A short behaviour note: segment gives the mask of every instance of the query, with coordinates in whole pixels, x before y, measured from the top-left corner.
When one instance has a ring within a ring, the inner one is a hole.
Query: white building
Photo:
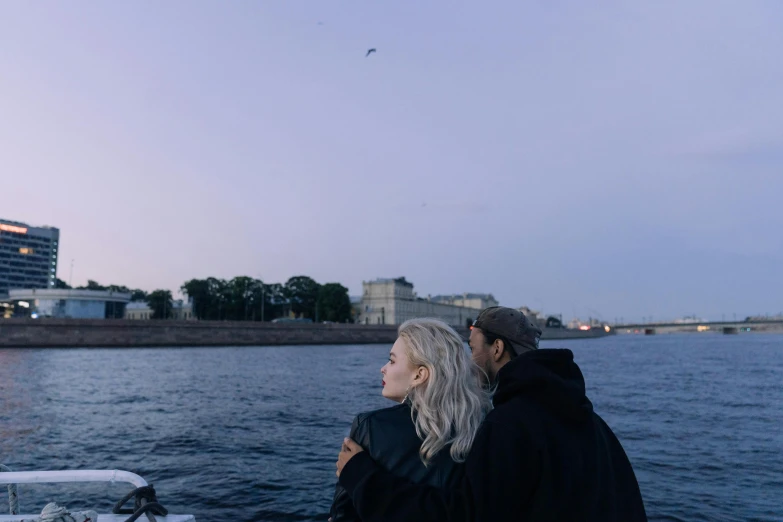
[[[499,306],[499,304],[492,294],[465,293],[453,295],[440,295],[432,297],[432,301],[441,304],[447,304],[467,308],[482,310],[489,307]]]
[[[476,319],[481,310],[489,306],[496,306],[497,302],[491,294],[464,294],[452,296],[438,296],[434,298],[419,298],[413,290],[413,284],[400,277],[363,282],[363,292],[360,304],[355,307],[358,322],[362,324],[384,324],[391,325],[400,324],[409,319],[420,317],[428,317],[440,319],[453,326],[464,326]]]
[[[148,320],[152,318],[153,311],[148,306],[146,302],[135,301],[128,304],[125,308],[125,319],[134,320]],[[176,300],[172,302],[171,317],[168,319],[179,320],[196,320],[192,308],[192,301],[184,302],[181,300]]]
[[[5,301],[13,311],[13,317],[46,317],[88,319],[121,318],[125,315],[125,307],[130,300],[131,294],[118,292],[75,289],[18,289],[9,291],[9,296]]]

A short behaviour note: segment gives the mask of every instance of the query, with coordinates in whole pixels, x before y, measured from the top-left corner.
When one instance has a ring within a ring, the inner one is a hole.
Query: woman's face
[[[383,384],[382,395],[387,398],[399,402],[403,401],[410,387],[413,384],[417,369],[409,360],[407,343],[402,338],[398,338],[390,351],[389,360],[381,369],[381,373],[383,377]]]

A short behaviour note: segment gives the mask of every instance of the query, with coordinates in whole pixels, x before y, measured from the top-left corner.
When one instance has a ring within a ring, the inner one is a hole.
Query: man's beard
[[[490,389],[494,383],[495,377],[494,373],[492,371],[489,361],[485,361],[481,367],[481,378],[482,386],[486,389]]]

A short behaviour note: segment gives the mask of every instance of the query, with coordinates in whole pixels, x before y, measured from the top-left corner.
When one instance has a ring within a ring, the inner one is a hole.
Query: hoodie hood
[[[580,369],[573,359],[573,353],[567,349],[540,349],[523,353],[507,364],[498,372],[497,385],[493,400],[495,407],[518,396],[522,395],[539,403],[559,417],[571,422],[581,423],[590,419],[593,411],[592,404],[586,396],[584,379]]]

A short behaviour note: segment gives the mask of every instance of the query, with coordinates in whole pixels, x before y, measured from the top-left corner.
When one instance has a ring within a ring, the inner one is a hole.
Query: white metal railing
[[[136,488],[147,486],[147,482],[142,477],[130,472],[119,470],[65,470],[61,471],[30,471],[8,472],[0,473],[0,484],[17,484],[48,483],[81,482],[121,482],[133,484]]]

